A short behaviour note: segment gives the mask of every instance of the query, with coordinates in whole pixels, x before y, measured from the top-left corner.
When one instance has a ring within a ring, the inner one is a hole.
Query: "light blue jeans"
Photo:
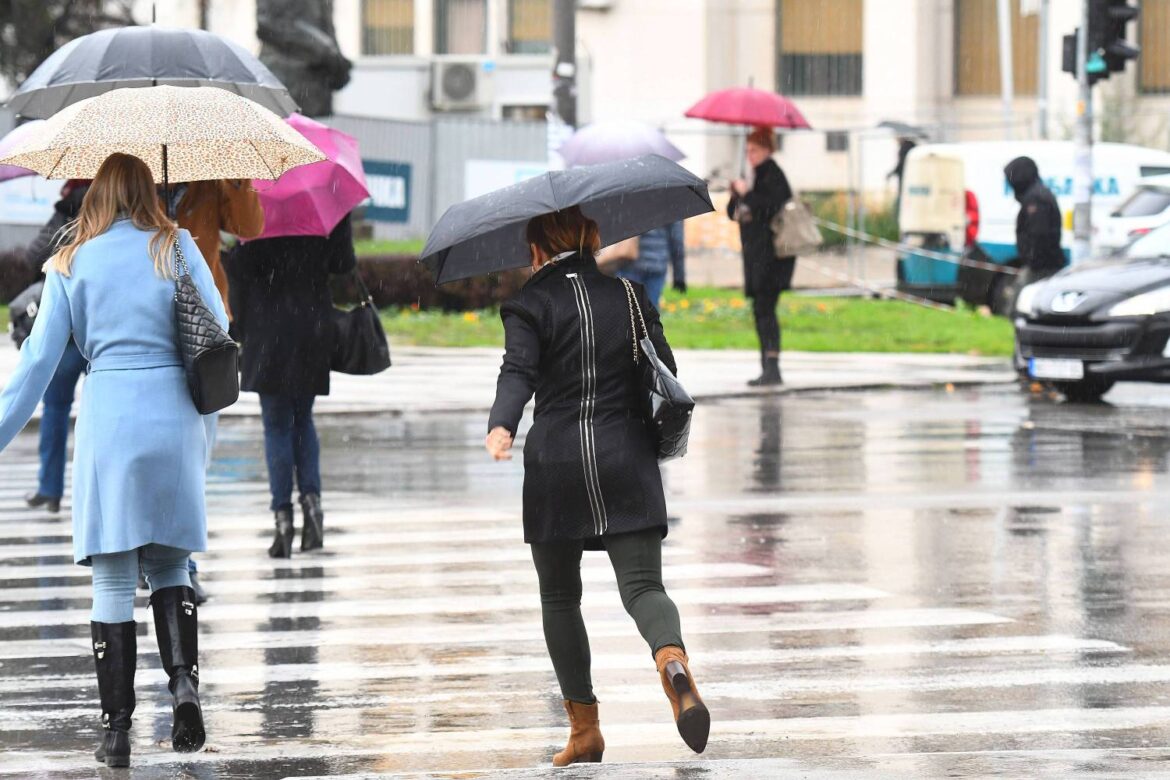
[[[119,553],[92,555],[93,598],[91,621],[105,623],[122,623],[134,620],[134,600],[140,567],[152,592],[166,587],[191,586],[188,570],[189,551],[156,544],[150,544],[143,547]]]

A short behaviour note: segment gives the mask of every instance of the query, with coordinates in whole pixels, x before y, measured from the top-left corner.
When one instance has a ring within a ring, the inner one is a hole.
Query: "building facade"
[[[1043,129],[1037,123],[1040,39],[1038,11],[1043,0],[1011,0],[1013,89],[1010,115],[1001,101],[996,0],[577,0],[580,121],[631,117],[662,128],[688,155],[685,165],[717,180],[738,174],[738,131],[682,118],[687,107],[711,90],[748,83],[782,92],[796,102],[815,130],[784,134],[780,158],[796,186],[810,190],[853,188],[877,194],[887,191],[886,174],[894,164],[894,134],[876,128],[885,120],[921,126],[934,138],[950,141],[997,138],[1072,137],[1077,89],[1071,76],[1061,72],[1061,37],[1078,26],[1078,2],[1051,0],[1047,44],[1048,121]],[[349,115],[417,121],[446,113],[489,118],[542,119],[550,99],[552,0],[334,0],[335,24],[342,51],[356,63],[351,82],[336,98],[335,111]],[[1142,15],[1129,32],[1143,49],[1140,61],[1094,89],[1098,137],[1170,148],[1170,0],[1141,0]],[[256,49],[254,0],[137,0],[136,17],[147,22],[155,5],[159,24],[206,27]]]

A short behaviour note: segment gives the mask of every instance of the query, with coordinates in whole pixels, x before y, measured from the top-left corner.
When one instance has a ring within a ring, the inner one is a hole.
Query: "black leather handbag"
[[[221,410],[235,403],[239,396],[239,348],[204,302],[192,278],[177,237],[174,242],[175,262],[175,287],[174,304],[178,346],[192,399],[200,414],[210,414]]]
[[[18,349],[30,335],[38,312],[43,290],[43,281],[38,281],[24,290],[8,304],[11,324],[11,335]]]
[[[378,312],[368,289],[355,269],[352,274],[362,298],[354,308],[347,310],[334,308],[332,314],[334,339],[331,360],[331,369],[337,372],[355,375],[371,375],[379,373],[391,366],[389,346]]]
[[[674,375],[658,356],[648,333],[641,308],[630,282],[623,278],[622,282],[626,289],[629,305],[633,338],[633,356],[635,365],[641,373],[645,417],[654,437],[659,461],[666,461],[684,456],[687,451],[692,418],[695,402]],[[639,327],[642,335],[639,340]]]

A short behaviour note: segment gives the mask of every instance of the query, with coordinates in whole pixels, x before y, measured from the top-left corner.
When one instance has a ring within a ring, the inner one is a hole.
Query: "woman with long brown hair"
[[[168,219],[158,199],[149,167],[139,158],[116,153],[103,162],[60,249],[47,264],[44,292],[35,326],[22,348],[19,366],[0,396],[0,450],[7,446],[30,419],[71,339],[90,365],[77,424],[74,456],[73,544],[76,563],[92,566],[94,592],[90,627],[105,734],[94,757],[112,767],[129,766],[137,647],[133,602],[140,567],[149,585],[159,650],[174,702],[172,744],[178,753],[199,750],[205,737],[198,692],[197,611],[187,569],[190,552],[206,550],[204,488],[208,424],[192,402],[178,350],[174,311],[176,247],[180,248],[204,301],[226,329],[227,317],[209,270],[191,236]]]
[[[594,257],[600,245],[597,224],[575,207],[533,218],[526,227],[533,275],[519,294],[502,308],[506,348],[485,446],[496,460],[508,459],[524,408],[535,392],[535,416],[524,447],[523,524],[538,575],[545,637],[571,726],[568,745],[552,759],[555,766],[600,761],[605,748],[591,678],[590,648],[580,609],[582,590],[580,564],[584,550],[606,550],[615,570],[622,601],[649,646],[681,737],[696,753],[705,750],[711,719],[688,668],[677,609],[662,584],[662,540],[667,530],[665,501],[655,446],[643,415],[635,359],[634,306],[641,307],[649,336],[662,359],[673,372],[676,365],[655,308],[642,286],[600,274]]]

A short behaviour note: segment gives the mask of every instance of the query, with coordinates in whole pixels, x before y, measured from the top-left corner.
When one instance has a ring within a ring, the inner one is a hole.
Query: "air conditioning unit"
[[[493,98],[492,77],[494,70],[491,61],[481,58],[455,58],[436,59],[432,64],[431,97],[432,107],[437,111],[473,111],[490,106]]]

